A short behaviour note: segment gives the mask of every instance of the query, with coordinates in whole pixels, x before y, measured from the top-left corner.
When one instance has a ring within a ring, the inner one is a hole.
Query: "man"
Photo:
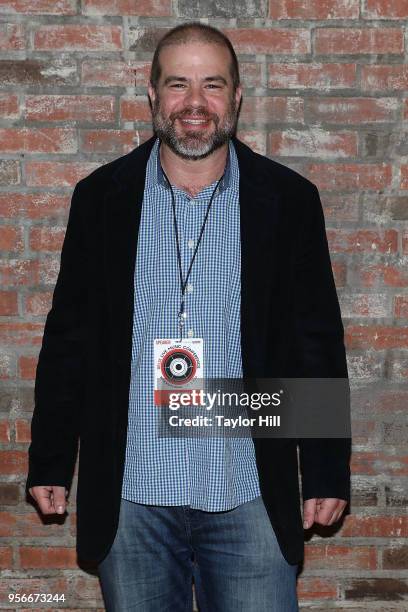
[[[303,557],[303,529],[313,524],[332,525],[340,518],[349,499],[349,439],[184,437],[158,437],[154,389],[155,345],[160,342],[173,344],[180,335],[201,349],[206,377],[307,377],[347,378],[342,325],[326,239],[323,214],[317,187],[294,171],[252,151],[234,136],[242,93],[236,55],[227,37],[212,27],[196,23],[176,27],[162,38],[153,58],[149,91],[155,136],[129,154],[98,169],[75,186],[51,311],[48,315],[37,370],[27,487],[45,515],[65,510],[80,440],[77,504],[77,549],[79,557],[97,562],[107,610],[191,610],[191,580],[194,575],[200,609],[227,612],[297,611],[296,571]],[[300,454],[304,522],[302,526],[298,480],[297,442]],[[169,365],[183,369],[184,360]]]

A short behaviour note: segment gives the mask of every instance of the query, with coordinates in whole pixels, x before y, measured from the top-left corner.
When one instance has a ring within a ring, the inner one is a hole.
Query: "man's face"
[[[200,42],[189,43],[164,47],[160,55],[161,75],[156,91],[149,85],[149,93],[152,103],[152,115],[153,127],[158,137],[164,142],[179,156],[185,159],[199,159],[204,158],[228,141],[235,131],[242,88],[237,88],[235,95],[229,68],[231,59],[228,49],[220,45]]]

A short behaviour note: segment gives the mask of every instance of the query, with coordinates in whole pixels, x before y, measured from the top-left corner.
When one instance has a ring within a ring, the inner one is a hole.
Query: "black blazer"
[[[153,137],[128,154],[100,167],[75,186],[51,309],[47,317],[37,369],[26,490],[35,485],[59,485],[71,488],[80,438],[77,498],[77,552],[79,558],[99,563],[108,552],[117,532],[127,436],[128,395],[130,386],[134,267],[147,161],[154,141]],[[330,261],[321,202],[315,185],[288,167],[258,154],[234,137],[240,172],[241,265],[241,336],[243,377],[347,377],[343,327]],[[262,496],[283,555],[291,565],[303,561],[304,543],[298,475],[297,443],[299,451],[303,499],[318,497],[350,498],[350,439],[276,439],[254,438],[257,466]]]

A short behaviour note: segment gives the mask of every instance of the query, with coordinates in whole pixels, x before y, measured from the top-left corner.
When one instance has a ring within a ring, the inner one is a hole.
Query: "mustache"
[[[202,119],[211,120],[209,119],[217,120],[217,117],[211,114],[200,112],[183,111],[182,113],[171,113],[169,117],[173,122],[176,118],[180,119],[184,119],[186,117],[198,119]]]

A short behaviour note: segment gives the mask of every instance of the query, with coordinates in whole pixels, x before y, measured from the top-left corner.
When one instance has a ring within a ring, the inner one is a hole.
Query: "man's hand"
[[[56,513],[61,514],[65,513],[66,503],[66,497],[68,493],[67,489],[62,486],[36,486],[29,488],[29,492],[39,505],[40,511],[44,514],[52,514]]]
[[[311,498],[304,501],[303,510],[304,529],[306,529],[312,526],[314,522],[324,525],[331,525],[339,520],[347,504],[345,500],[334,498]]]

